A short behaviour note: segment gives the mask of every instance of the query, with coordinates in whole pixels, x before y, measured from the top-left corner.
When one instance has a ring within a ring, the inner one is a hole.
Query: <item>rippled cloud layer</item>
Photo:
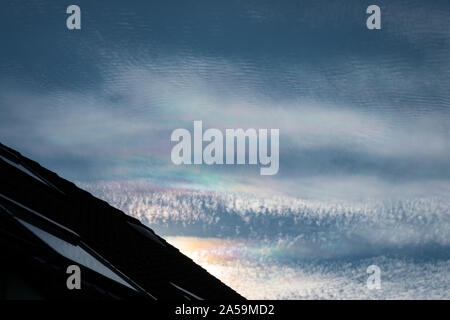
[[[122,182],[112,183],[80,184],[84,188],[154,228],[170,242],[206,269],[249,298],[259,299],[448,299],[450,248],[450,204],[448,198],[435,196],[407,199],[389,199],[359,202],[349,200],[337,203],[282,196],[264,197],[242,193],[223,193],[204,191],[161,189],[150,186],[143,182]],[[368,275],[365,270],[373,263],[382,269],[382,290],[369,290],[366,285]]]

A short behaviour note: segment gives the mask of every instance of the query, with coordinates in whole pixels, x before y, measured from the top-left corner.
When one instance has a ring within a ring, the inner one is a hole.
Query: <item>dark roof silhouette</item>
[[[29,159],[0,143],[0,245],[2,257],[0,280],[0,298],[88,299],[93,298],[185,299],[189,300],[244,299],[240,295],[196,264],[138,220],[124,213]],[[66,285],[68,265],[77,265],[81,268],[82,290],[69,290]]]

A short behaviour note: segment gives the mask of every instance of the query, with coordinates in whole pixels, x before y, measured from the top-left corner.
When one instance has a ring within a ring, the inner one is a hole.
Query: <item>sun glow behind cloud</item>
[[[447,288],[450,284],[450,261],[423,262],[400,258],[379,256],[369,258],[316,261],[299,261],[288,263],[280,263],[275,257],[271,257],[272,247],[261,247],[256,243],[250,243],[244,240],[230,239],[183,237],[168,237],[167,241],[176,247],[208,271],[249,299],[437,299],[449,299]],[[382,268],[382,290],[368,290],[366,286],[366,267],[375,264]],[[250,256],[247,251],[253,251]]]

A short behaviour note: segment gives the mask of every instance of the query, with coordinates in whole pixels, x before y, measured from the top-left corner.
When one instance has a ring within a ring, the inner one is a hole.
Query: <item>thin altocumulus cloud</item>
[[[448,254],[450,243],[450,205],[445,194],[440,197],[414,197],[410,199],[389,199],[384,196],[382,201],[363,201],[328,202],[281,196],[260,196],[241,193],[225,193],[149,187],[148,182],[122,182],[79,184],[84,188],[154,228],[170,242],[214,275],[249,298],[260,299],[445,299],[449,284]],[[382,269],[382,291],[372,291],[366,288],[366,268],[374,263]]]
[[[39,94],[34,92],[26,93],[13,88],[3,92],[0,96],[5,106],[2,119],[2,135],[13,142],[17,131],[25,129],[37,139],[46,140],[46,154],[51,154],[52,147],[56,150],[66,149],[70,153],[90,151],[91,155],[145,155],[156,158],[162,163],[167,159],[171,147],[169,138],[171,130],[177,127],[190,127],[194,119],[202,119],[206,126],[221,128],[234,127],[281,128],[281,160],[285,165],[285,174],[293,167],[302,168],[302,163],[297,162],[299,154],[307,162],[308,154],[312,156],[320,149],[325,160],[338,151],[348,157],[378,157],[398,161],[416,159],[435,166],[436,159],[447,159],[450,148],[447,137],[449,118],[432,112],[418,118],[415,113],[410,114],[402,112],[371,109],[367,110],[309,100],[273,100],[258,96],[258,92],[248,89],[235,92],[236,84],[232,81],[237,67],[219,60],[222,72],[220,76],[207,75],[207,71],[196,75],[197,68],[212,69],[215,63],[209,59],[202,63],[197,62],[190,66],[182,65],[181,69],[159,66],[157,70],[151,66],[144,68],[119,68],[110,81],[105,83],[100,91],[87,91],[83,93],[67,91],[58,91]],[[29,144],[37,153],[36,144]],[[449,166],[441,161],[440,166]],[[288,163],[292,158],[295,163]]]
[[[444,253],[450,243],[450,205],[445,196],[438,197],[434,196],[397,199],[388,199],[359,202],[350,199],[344,202],[328,202],[316,200],[306,200],[298,197],[276,196],[270,197],[239,193],[225,193],[153,188],[144,181],[139,183],[133,182],[110,182],[90,184],[80,184],[85,188],[166,235],[238,237],[252,239],[278,239],[280,247],[286,249],[291,248],[291,254],[296,255],[294,248],[305,248],[296,253],[302,253],[302,259],[320,256],[360,255],[368,252],[396,250],[401,247],[412,250],[436,246],[438,254]]]

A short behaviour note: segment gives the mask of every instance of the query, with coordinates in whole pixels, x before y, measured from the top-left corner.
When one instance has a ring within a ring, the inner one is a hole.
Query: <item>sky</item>
[[[66,7],[72,3],[27,0],[4,3],[0,14],[0,141],[141,220],[228,284],[249,298],[449,298],[450,188],[450,6],[448,1],[324,1],[110,1],[106,4],[80,0],[75,3],[81,8],[81,30],[66,29]],[[280,171],[274,176],[260,176],[258,166],[238,165],[174,165],[170,160],[172,131],[180,127],[192,131],[194,120],[201,120],[205,128],[276,128],[280,130]],[[384,279],[381,291],[366,290],[367,266],[379,265]],[[381,30],[366,29],[366,7],[376,3],[381,9]]]

